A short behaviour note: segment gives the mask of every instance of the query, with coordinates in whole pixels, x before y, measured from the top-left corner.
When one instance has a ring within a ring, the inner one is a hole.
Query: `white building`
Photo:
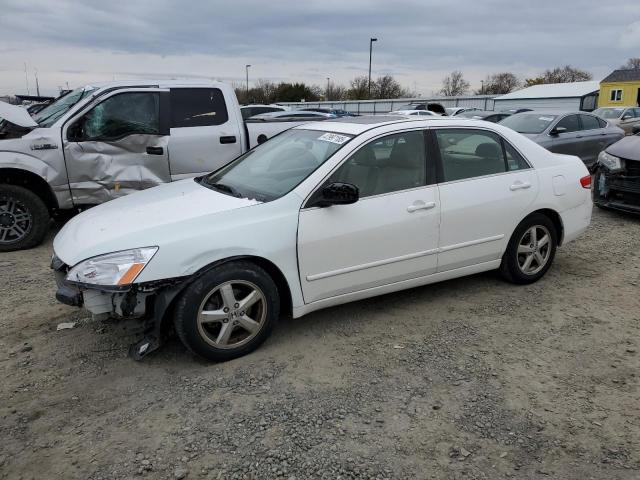
[[[535,85],[494,98],[494,110],[504,110],[518,108],[527,108],[537,110],[553,110],[572,111],[581,110],[590,111],[596,108],[600,82],[594,81]]]

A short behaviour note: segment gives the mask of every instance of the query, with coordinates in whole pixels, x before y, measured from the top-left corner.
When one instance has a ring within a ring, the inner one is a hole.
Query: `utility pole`
[[[377,38],[370,38],[370,54],[369,63],[368,84],[368,97],[370,100],[371,96],[371,75],[372,55],[372,44],[377,41]]]
[[[245,66],[246,70],[246,97],[247,95],[246,101],[249,102],[248,96],[249,90],[249,67],[251,67],[250,63]]]
[[[37,69],[33,69],[35,70],[34,72],[36,87],[37,96],[40,96],[39,83],[38,78],[38,74]]]
[[[481,80],[481,95],[485,94],[484,93],[484,80]]]
[[[326,100],[329,100],[330,81],[330,77],[327,77],[327,82],[326,95],[325,93]]]
[[[27,65],[25,61],[24,63],[25,79],[26,83],[27,95],[31,94],[30,93],[29,88],[28,76],[27,69]]]

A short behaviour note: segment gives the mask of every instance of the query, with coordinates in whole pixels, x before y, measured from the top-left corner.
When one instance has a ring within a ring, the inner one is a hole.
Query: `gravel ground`
[[[208,364],[192,356],[175,339],[139,364],[126,357],[127,347],[135,338],[133,324],[93,321],[81,311],[55,303],[53,279],[48,267],[52,238],[35,250],[1,254],[0,343],[0,479],[194,479],[348,479],[352,478],[383,479],[639,479],[640,471],[639,329],[640,325],[640,219],[616,213],[595,210],[592,228],[578,241],[560,249],[553,268],[541,282],[523,287],[505,284],[492,272],[319,311],[301,319],[280,321],[271,338],[255,353],[225,364]],[[56,331],[58,323],[77,322],[74,329]]]

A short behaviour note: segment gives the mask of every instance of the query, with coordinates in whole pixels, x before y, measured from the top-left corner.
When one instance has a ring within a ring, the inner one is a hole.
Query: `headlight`
[[[612,172],[620,171],[624,169],[624,161],[618,157],[612,155],[602,150],[598,157],[598,162]]]
[[[158,250],[158,247],[144,247],[129,250],[111,253],[95,257],[82,261],[71,269],[66,277],[67,281],[78,283],[111,286],[127,285],[132,283]]]

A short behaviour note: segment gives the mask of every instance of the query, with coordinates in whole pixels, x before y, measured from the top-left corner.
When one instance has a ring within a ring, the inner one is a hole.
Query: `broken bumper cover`
[[[602,207],[615,209],[631,213],[640,214],[640,174],[634,175],[635,171],[625,171],[617,173],[611,173],[606,168],[600,167],[596,171],[594,180],[593,200],[595,204]]]
[[[162,343],[161,327],[163,319],[171,303],[186,283],[185,278],[170,279],[142,284],[134,284],[121,287],[104,287],[93,285],[77,285],[66,281],[66,276],[69,270],[68,266],[54,255],[51,266],[55,273],[57,287],[56,299],[64,304],[76,307],[83,307],[94,315],[111,317],[123,319],[135,319],[141,322],[143,329],[143,339],[130,347],[129,354],[137,361],[159,347]]]

